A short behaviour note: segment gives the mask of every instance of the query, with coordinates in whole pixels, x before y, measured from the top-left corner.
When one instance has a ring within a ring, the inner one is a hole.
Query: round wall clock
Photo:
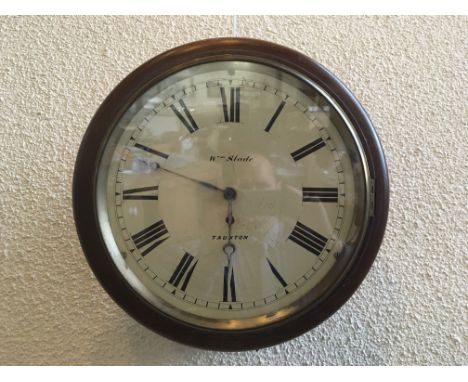
[[[152,330],[174,340],[197,347],[233,351],[259,348],[280,343],[306,332],[326,319],[344,304],[362,282],[376,255],[383,236],[388,212],[389,191],[387,170],[383,152],[375,131],[365,112],[350,92],[328,71],[311,59],[291,49],[265,41],[237,38],[222,38],[195,42],[166,52],[148,61],[126,77],[106,98],[91,121],[79,150],[74,173],[73,202],[76,225],[83,249],[94,274],[111,297],[131,316]]]

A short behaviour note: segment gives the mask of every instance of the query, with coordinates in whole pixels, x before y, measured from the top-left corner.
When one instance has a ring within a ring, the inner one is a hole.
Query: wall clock
[[[196,42],[175,48],[148,61],[126,77],[101,104],[85,133],[76,162],[73,186],[73,205],[77,229],[84,253],[94,273],[110,296],[127,312],[145,326],[171,339],[202,348],[225,350],[244,350],[274,345],[306,332],[333,314],[354,292],[363,280],[375,257],[383,237],[388,211],[389,191],[387,170],[383,152],[375,131],[365,112],[350,92],[328,71],[311,59],[286,47],[259,40],[236,38],[223,38]]]

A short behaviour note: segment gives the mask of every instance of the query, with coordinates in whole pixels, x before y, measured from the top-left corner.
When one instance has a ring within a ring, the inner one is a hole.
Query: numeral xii
[[[224,118],[224,122],[240,122],[240,87],[231,87],[227,89],[221,86],[220,90],[223,110]],[[228,94],[229,96],[229,102],[228,99]],[[229,103],[229,108],[227,107]]]

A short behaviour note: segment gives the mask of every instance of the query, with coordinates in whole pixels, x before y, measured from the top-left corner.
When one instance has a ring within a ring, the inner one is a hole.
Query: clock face
[[[270,330],[323,303],[357,262],[375,206],[373,198],[375,179],[370,172],[368,160],[357,131],[339,103],[321,86],[301,73],[272,61],[238,58],[214,59],[182,68],[140,87],[107,127],[94,162],[96,171],[93,199],[95,211],[95,232],[101,239],[103,254],[87,254],[88,258],[100,256],[98,272],[110,272],[127,292],[131,291],[155,315],[181,328],[191,328],[199,333],[243,333],[254,330]],[[101,281],[119,303],[126,305],[118,291],[101,277]],[[126,306],[138,318],[142,318],[137,309]]]

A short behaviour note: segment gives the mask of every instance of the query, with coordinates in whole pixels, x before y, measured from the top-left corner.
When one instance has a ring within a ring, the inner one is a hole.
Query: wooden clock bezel
[[[185,344],[212,350],[234,351],[254,349],[277,344],[295,337],[313,328],[329,317],[347,301],[365,278],[375,258],[384,235],[389,205],[389,181],[384,153],[374,128],[363,108],[346,87],[334,76],[318,63],[297,51],[266,41],[242,38],[219,38],[194,42],[175,48],[157,56],[143,64],[125,78],[105,99],[94,116],[83,138],[76,160],[73,182],[73,204],[75,221],[80,241],[88,262],[99,281],[110,296],[131,316],[147,327],[169,338]],[[309,307],[281,321],[254,329],[222,331],[195,326],[173,318],[155,308],[134,290],[120,273],[108,252],[99,228],[96,203],[97,177],[100,158],[112,130],[127,108],[149,87],[170,75],[185,68],[207,62],[229,60],[242,58],[251,61],[272,61],[291,69],[316,83],[327,92],[342,109],[355,129],[366,157],[370,175],[374,182],[374,212],[368,223],[359,253],[351,267],[323,302]]]

